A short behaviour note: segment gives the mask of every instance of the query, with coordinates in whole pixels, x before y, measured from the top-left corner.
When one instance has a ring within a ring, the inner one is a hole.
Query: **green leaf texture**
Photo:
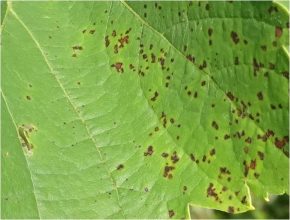
[[[288,11],[277,3],[265,2],[86,2],[79,1],[69,2],[47,1],[43,2],[8,2],[2,26],[2,94],[1,119],[2,123],[1,172],[2,185],[1,200],[2,218],[189,218],[189,205],[221,210],[233,213],[238,213],[253,209],[251,202],[251,193],[266,198],[268,193],[279,194],[288,192],[288,155],[288,84],[289,74],[287,49],[289,33]]]

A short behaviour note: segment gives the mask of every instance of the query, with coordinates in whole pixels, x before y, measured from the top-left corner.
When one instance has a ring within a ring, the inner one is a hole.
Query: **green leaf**
[[[51,2],[8,2],[6,14],[2,26],[2,156],[2,185],[1,200],[2,218],[189,218],[189,204],[202,207],[238,213],[253,209],[251,202],[251,193],[267,198],[268,193],[278,194],[289,193],[288,172],[288,99],[289,57],[285,49],[288,45],[288,12],[277,3],[265,2]]]

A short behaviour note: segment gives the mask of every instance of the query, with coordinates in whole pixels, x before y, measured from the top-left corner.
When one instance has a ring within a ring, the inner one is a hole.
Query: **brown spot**
[[[151,101],[156,101],[156,100],[159,95],[159,94],[156,90],[154,94],[154,95],[151,99]]]
[[[73,46],[72,49],[75,50],[82,50],[83,49],[82,46]]]
[[[26,96],[27,101],[28,100],[31,100],[31,97],[30,96]]]
[[[208,35],[211,36],[213,32],[213,30],[214,29],[210,28],[208,30]]]
[[[117,63],[111,65],[111,67],[115,67],[117,71],[118,72],[119,72],[123,73],[124,71],[123,67],[123,63],[119,62],[115,62]]]
[[[119,38],[121,39],[118,39],[119,44],[120,42],[119,48],[123,48],[125,45],[126,44],[130,43],[129,42],[129,36],[128,35],[124,35],[126,36]]]
[[[257,168],[256,167],[256,158],[255,160],[251,160],[250,164],[250,168],[253,169]]]
[[[233,206],[229,206],[228,209],[228,213],[229,213],[233,214],[234,212],[234,207]]]
[[[261,91],[257,93],[257,96],[259,100],[263,100],[263,93]]]
[[[120,170],[124,168],[124,165],[123,164],[119,164],[117,167],[117,170]]]
[[[231,33],[231,37],[234,43],[237,44],[238,44],[240,39],[239,38],[236,32],[232,31]]]
[[[108,34],[105,38],[105,45],[107,48],[110,44],[109,38]]]
[[[144,156],[151,156],[152,155],[154,151],[153,150],[153,146],[150,145],[150,147],[149,145],[146,152],[144,152]]]
[[[210,9],[210,5],[208,3],[205,5],[205,9],[208,11]]]
[[[216,121],[213,121],[212,124],[211,124],[214,129],[218,130],[219,128],[218,123],[217,125]]]
[[[90,34],[94,34],[95,32],[95,30],[90,30],[89,32]]]
[[[192,161],[195,161],[195,156],[192,154],[190,154],[190,157]]]
[[[230,138],[230,135],[226,134],[225,136],[224,134],[224,139],[226,140]]]
[[[215,186],[211,183],[210,183],[207,189],[207,197],[214,197],[217,202],[218,198],[218,195],[215,190],[217,190],[213,187]]]
[[[265,45],[261,45],[261,49],[264,51],[268,50],[267,49],[267,46]]]
[[[202,81],[201,84],[201,86],[205,86],[206,85],[206,81]]]
[[[285,78],[289,80],[289,72],[288,71],[284,71],[283,73],[282,71],[282,74]]]
[[[216,154],[216,150],[214,148],[210,150],[210,155],[213,156]]]
[[[235,57],[234,62],[235,65],[239,65],[239,58],[237,57]]]
[[[277,138],[275,138],[275,146],[280,149],[284,147],[286,144],[286,139],[284,138],[280,140]]]
[[[283,30],[281,27],[277,26],[276,25],[275,32],[275,36],[276,38],[280,38],[282,36]]]
[[[175,167],[166,165],[164,168],[164,172],[163,175],[164,177],[172,178],[172,174],[170,172],[175,169]],[[171,177],[170,176],[171,174]]]
[[[179,158],[176,152],[177,151],[174,151],[172,157],[171,155],[171,159],[173,163],[177,163],[179,160]]]
[[[247,202],[247,197],[245,196],[244,195],[241,201],[242,204],[246,204]]]
[[[116,31],[114,29],[112,32],[112,36],[115,37],[116,35]]]
[[[193,57],[193,56],[189,54],[189,55],[186,56],[187,59],[193,63],[195,63],[195,57]]]
[[[276,106],[272,104],[270,104],[271,109],[274,110],[276,109]]]
[[[172,218],[175,214],[173,210],[169,210],[168,213],[169,217]]]

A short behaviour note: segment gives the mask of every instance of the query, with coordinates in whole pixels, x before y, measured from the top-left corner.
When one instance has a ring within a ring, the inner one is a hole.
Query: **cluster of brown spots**
[[[167,122],[167,118],[165,113],[163,112],[162,111],[161,120],[164,122],[162,123],[164,128],[166,128]]]
[[[169,85],[169,81],[170,83],[171,76],[168,75],[166,78],[165,88],[166,87],[170,86]]]
[[[271,137],[273,137],[275,135],[274,131],[273,131],[269,129],[265,132],[265,134],[261,136],[262,135],[257,135],[257,139],[260,139],[265,142]]]
[[[188,60],[193,63],[195,63],[195,57],[189,54],[186,56],[187,60]]]
[[[171,179],[173,177],[171,171],[172,171],[176,168],[174,166],[170,166],[166,165],[164,168],[164,171],[163,176],[169,178],[167,179]]]
[[[249,164],[248,164],[245,159],[243,162],[244,168],[244,176],[247,177],[250,169],[254,170],[256,169],[256,165],[257,165],[256,159],[252,159],[254,160],[251,160]]]
[[[289,139],[288,141],[288,136],[286,136],[281,139],[275,138],[275,146],[280,149],[282,149],[286,144],[287,142],[288,144]]]
[[[199,65],[199,69],[202,70],[207,67],[207,64],[205,60],[204,60],[202,64]]]
[[[164,152],[160,155],[163,157],[166,158],[170,155],[168,153]]]
[[[275,36],[276,38],[280,38],[282,36],[283,30],[281,27],[277,26],[276,25],[275,32]]]
[[[235,97],[232,93],[233,92],[227,92],[226,94],[228,98],[232,101],[234,101]]]
[[[72,49],[75,50],[82,50],[84,48],[81,46],[75,45],[77,46],[73,46]]]
[[[156,100],[159,95],[159,94],[156,90],[154,93],[154,96],[149,99],[152,101],[156,101]]]
[[[238,44],[240,39],[239,38],[237,33],[233,31],[231,33],[231,37],[234,43],[237,44]]]
[[[191,152],[190,157],[192,161],[198,163],[200,161],[196,160],[195,156]],[[198,162],[197,162],[198,161]]]
[[[225,167],[220,167],[220,174],[222,175],[226,175],[226,174],[230,175],[232,173]]]
[[[118,71],[116,72],[120,72],[123,73],[124,71],[123,67],[123,63],[119,62],[115,62],[117,63],[111,65],[111,67],[116,67],[114,68]]]
[[[233,135],[234,139],[235,138],[241,139],[244,135],[245,137],[245,133],[243,129],[242,131],[238,132],[240,131],[235,132]]]
[[[172,218],[175,214],[173,210],[169,210],[168,213],[169,217]]]
[[[119,164],[117,167],[117,170],[120,170],[124,168],[124,165],[123,164]]]
[[[133,70],[135,73],[136,70],[134,65],[133,64],[129,64],[129,69]]]
[[[179,160],[179,158],[176,152],[177,151],[174,151],[171,157],[172,164],[173,163],[177,163]]]
[[[213,183],[210,183],[207,189],[207,197],[213,197],[217,202],[219,199],[217,192],[216,194],[216,189],[214,187]]]
[[[146,152],[144,152],[144,156],[151,156],[153,153],[154,152],[153,147],[151,144],[150,147],[149,145]]]
[[[219,127],[216,121],[213,121],[211,125],[214,129],[218,130],[219,128]]]

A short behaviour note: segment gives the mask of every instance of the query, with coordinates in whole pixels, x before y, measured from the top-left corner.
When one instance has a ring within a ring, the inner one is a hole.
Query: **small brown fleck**
[[[240,39],[239,38],[237,33],[233,31],[231,33],[231,37],[234,43],[237,44],[238,44]]]
[[[275,32],[275,36],[276,38],[280,38],[282,36],[283,30],[281,27],[277,26],[276,25]]]
[[[144,152],[144,156],[151,156],[152,155],[154,151],[153,150],[153,146],[152,145],[148,146],[148,147],[146,152]]]
[[[117,167],[117,170],[120,170],[124,168],[124,165],[123,164],[119,164]]]
[[[211,124],[214,129],[218,130],[219,128],[219,127],[216,121],[213,121],[212,124]]]

